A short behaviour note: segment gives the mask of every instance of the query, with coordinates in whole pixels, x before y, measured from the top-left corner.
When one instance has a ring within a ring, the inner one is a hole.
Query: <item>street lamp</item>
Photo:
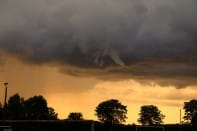
[[[4,83],[5,89],[5,95],[4,106],[6,109],[7,101],[7,93],[8,83]]]

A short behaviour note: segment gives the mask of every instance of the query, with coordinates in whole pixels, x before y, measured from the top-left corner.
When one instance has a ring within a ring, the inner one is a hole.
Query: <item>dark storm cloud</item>
[[[10,1],[2,0],[0,3],[0,50],[17,57],[27,63],[32,64],[47,64],[54,63],[61,68],[62,72],[77,76],[84,76],[82,75],[93,76],[119,79],[118,77],[131,77],[140,80],[153,79],[162,85],[176,84],[180,87],[191,84],[196,84],[195,79],[197,76],[197,20],[196,10],[197,0],[167,0],[163,1],[153,0],[86,0],[71,0],[73,1],[58,0],[54,1],[50,0],[24,0]]]

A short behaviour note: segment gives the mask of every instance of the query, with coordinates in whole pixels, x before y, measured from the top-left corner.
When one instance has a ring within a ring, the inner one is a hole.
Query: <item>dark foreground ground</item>
[[[22,121],[0,121],[0,131],[197,131],[197,126],[185,125],[165,125],[155,126],[151,126],[145,127],[147,126],[131,125],[121,125],[107,126],[95,121],[88,120],[80,121],[70,121],[66,120],[50,121],[41,120],[37,121],[24,121],[20,120]],[[12,128],[11,130],[7,128]]]

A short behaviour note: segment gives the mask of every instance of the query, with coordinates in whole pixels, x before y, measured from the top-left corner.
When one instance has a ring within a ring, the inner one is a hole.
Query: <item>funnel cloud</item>
[[[78,76],[91,76],[103,79],[121,79],[132,78],[142,82],[145,81],[154,81],[158,84],[163,85],[174,85],[178,87],[183,87],[191,85],[196,85],[197,71],[197,15],[195,15],[197,2],[196,0],[167,0],[163,1],[153,0],[86,0],[74,0],[70,1],[60,0],[36,0],[32,1],[28,0],[20,0],[14,1],[0,0],[0,51],[16,57],[25,63],[32,64],[54,65],[58,67],[62,73]]]

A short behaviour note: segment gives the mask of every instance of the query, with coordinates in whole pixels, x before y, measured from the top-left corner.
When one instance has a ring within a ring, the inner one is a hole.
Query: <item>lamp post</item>
[[[181,120],[182,114],[182,112],[180,108],[180,126],[182,123],[182,118]]]
[[[4,104],[4,108],[6,108],[7,104],[7,93],[8,83],[4,83],[5,89],[5,95]]]

